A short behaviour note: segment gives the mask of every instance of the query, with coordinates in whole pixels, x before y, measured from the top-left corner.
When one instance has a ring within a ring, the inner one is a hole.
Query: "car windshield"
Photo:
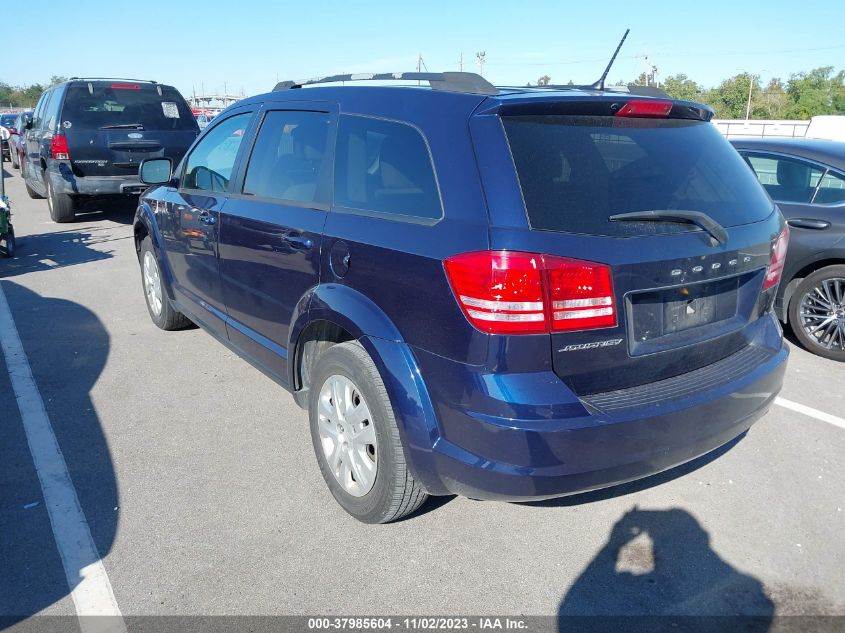
[[[17,118],[17,114],[4,114],[0,116],[0,124],[4,127],[8,127],[13,125],[16,118]]]
[[[511,149],[531,226],[535,229],[612,236],[625,236],[695,230],[696,226],[667,222],[635,221],[610,221],[608,216],[639,211],[695,211],[704,213],[723,226],[734,226],[763,220],[771,214],[773,205],[737,153],[709,122],[668,119],[659,120],[589,116],[515,116],[502,118]]]
[[[62,126],[68,130],[83,129],[87,130],[129,127],[137,124],[148,130],[181,130],[196,129],[196,122],[183,98],[175,89],[171,87],[129,83],[70,85],[61,116]]]

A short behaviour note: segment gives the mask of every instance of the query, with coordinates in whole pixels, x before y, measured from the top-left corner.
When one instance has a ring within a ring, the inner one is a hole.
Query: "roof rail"
[[[478,74],[466,72],[446,72],[440,73],[418,72],[405,72],[403,73],[379,73],[369,74],[365,73],[337,75],[310,79],[302,81],[283,81],[276,84],[273,91],[302,88],[309,85],[356,81],[428,81],[433,90],[490,95],[498,94],[497,88]]]
[[[67,81],[124,81],[139,82],[146,83],[157,84],[158,82],[154,80],[134,79],[123,78],[101,77],[70,77]]]

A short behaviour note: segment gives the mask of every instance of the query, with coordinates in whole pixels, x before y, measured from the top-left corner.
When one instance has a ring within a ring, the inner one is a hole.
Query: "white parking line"
[[[820,420],[841,428],[845,429],[845,419],[831,414],[826,413],[808,406],[779,397],[775,398],[775,404],[810,417]]]
[[[104,566],[97,551],[62,454],[33,376],[4,293],[0,282],[0,343],[17,403],[52,528],[82,631],[125,631],[125,625]],[[108,618],[85,618],[81,616],[113,616]]]

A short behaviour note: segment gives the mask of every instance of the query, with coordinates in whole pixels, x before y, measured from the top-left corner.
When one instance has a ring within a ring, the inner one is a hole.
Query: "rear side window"
[[[227,192],[238,151],[252,116],[251,112],[236,115],[222,121],[199,141],[187,159],[182,186],[186,189],[209,191],[221,193]]]
[[[106,84],[92,82],[68,87],[61,114],[62,126],[71,130],[118,129],[140,124],[145,130],[197,130],[197,124],[183,97],[173,87],[121,82]]]
[[[580,116],[516,116],[502,118],[532,229],[612,236],[627,236],[695,230],[684,224],[645,222],[610,222],[608,216],[629,212],[655,210],[691,210],[704,212],[724,226],[734,226],[764,220],[772,211],[772,204],[742,159],[710,123],[699,121],[663,119],[657,120]]]
[[[243,187],[243,194],[304,203],[314,202],[317,197],[318,186],[324,169],[330,119],[328,113],[295,111],[269,111],[265,117],[252,152]]]
[[[838,174],[828,171],[826,175],[822,178],[821,182],[813,202],[819,204],[826,204],[839,203],[845,201],[845,178]]]
[[[810,202],[824,170],[800,160],[778,156],[749,154],[747,159],[759,180],[774,201],[805,203]]]
[[[38,102],[34,111],[33,118],[33,123],[32,125],[33,129],[41,129],[41,125],[43,120],[44,111],[49,100],[53,94],[52,90],[47,92],[43,93]]]
[[[435,219],[442,217],[442,207],[430,154],[425,141],[418,130],[408,124],[365,117],[345,115],[340,117],[337,144],[334,193],[337,206],[389,215]]]

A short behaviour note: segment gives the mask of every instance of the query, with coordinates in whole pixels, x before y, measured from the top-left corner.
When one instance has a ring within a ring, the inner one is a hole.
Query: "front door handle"
[[[216,222],[216,217],[211,214],[208,210],[193,209],[192,211],[196,212],[198,218],[200,222],[206,225],[214,225]]]
[[[806,218],[795,218],[787,220],[787,224],[791,227],[819,230],[825,229],[829,227],[831,223],[826,221]]]

